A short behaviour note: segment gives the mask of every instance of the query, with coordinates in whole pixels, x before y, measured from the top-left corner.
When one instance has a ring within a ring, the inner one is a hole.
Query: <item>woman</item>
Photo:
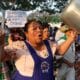
[[[42,26],[40,22],[35,20],[31,20],[33,21],[28,21],[30,22],[26,23],[24,30],[25,30],[25,34],[27,38],[26,42],[25,40],[25,46],[27,46],[22,49],[17,49],[16,53],[16,57],[15,61],[16,71],[13,75],[11,80],[54,80],[53,73],[53,57],[56,51],[57,48],[59,50],[57,50],[61,55],[65,55],[64,54],[67,50],[71,44],[72,42],[73,44],[76,34],[76,33],[72,31],[70,34],[70,36],[63,44],[58,47],[53,43],[51,43],[47,41],[43,41],[42,36]]]
[[[44,23],[43,24],[43,40],[48,40],[50,36],[49,27],[51,26],[46,22]]]
[[[13,49],[14,48],[19,49],[23,47],[23,42],[25,38],[23,37],[25,36],[21,36],[24,35],[21,29],[19,28],[11,28],[10,31],[9,38],[8,36],[8,41],[9,47]],[[12,74],[14,72],[15,68],[14,61],[10,60],[12,61],[7,61],[8,67],[9,65],[10,74]],[[13,55],[12,55],[13,57],[15,56]],[[22,35],[21,34],[22,32]]]
[[[21,41],[25,40],[25,35],[24,34],[20,28],[12,28],[11,27],[9,36],[8,40],[8,44],[11,44],[16,41]]]

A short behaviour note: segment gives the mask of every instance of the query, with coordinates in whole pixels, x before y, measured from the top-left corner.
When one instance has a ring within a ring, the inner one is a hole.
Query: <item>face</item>
[[[44,40],[48,39],[50,34],[48,28],[45,28],[43,31],[43,40]]]
[[[33,23],[29,24],[28,32],[26,32],[26,35],[29,42],[35,44],[42,42],[42,29],[40,24],[36,22],[31,22]]]
[[[16,40],[18,40],[20,36],[19,37],[19,33],[16,33],[14,36]]]
[[[19,33],[12,33],[11,35],[12,41],[16,41],[19,40],[19,36],[20,37]]]
[[[73,30],[69,30],[64,33],[68,36],[69,36],[69,35],[72,31]]]
[[[71,29],[66,32],[67,38],[69,36],[74,36],[75,41],[77,38],[77,34],[76,30],[72,29]],[[72,34],[73,35],[71,35],[71,34]]]

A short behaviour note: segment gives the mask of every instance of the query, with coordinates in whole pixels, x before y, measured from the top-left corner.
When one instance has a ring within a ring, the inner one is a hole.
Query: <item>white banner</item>
[[[6,21],[6,25],[10,28],[17,27],[15,28],[20,27],[24,27],[25,23],[26,23],[27,19],[26,11],[17,11],[7,10],[5,14]]]

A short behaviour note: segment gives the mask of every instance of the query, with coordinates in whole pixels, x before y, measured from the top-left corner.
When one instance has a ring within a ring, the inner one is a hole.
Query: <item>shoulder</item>
[[[23,42],[25,41],[16,41],[14,42],[13,42],[11,46],[16,49],[25,49],[26,47],[25,43]]]
[[[13,49],[19,50],[23,50],[21,49],[26,50],[27,50],[27,48],[24,42],[25,41],[14,41],[16,42],[12,42],[12,44],[9,44],[5,46],[4,47],[5,51],[6,49],[11,50],[15,50]]]
[[[21,42],[17,42],[13,44],[13,48],[18,50],[16,50],[17,55],[29,55],[30,53],[28,48],[24,42],[25,41]]]

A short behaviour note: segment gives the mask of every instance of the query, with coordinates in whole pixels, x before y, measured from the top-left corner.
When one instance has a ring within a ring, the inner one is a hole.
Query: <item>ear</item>
[[[26,37],[28,38],[28,33],[26,32],[24,32]]]

